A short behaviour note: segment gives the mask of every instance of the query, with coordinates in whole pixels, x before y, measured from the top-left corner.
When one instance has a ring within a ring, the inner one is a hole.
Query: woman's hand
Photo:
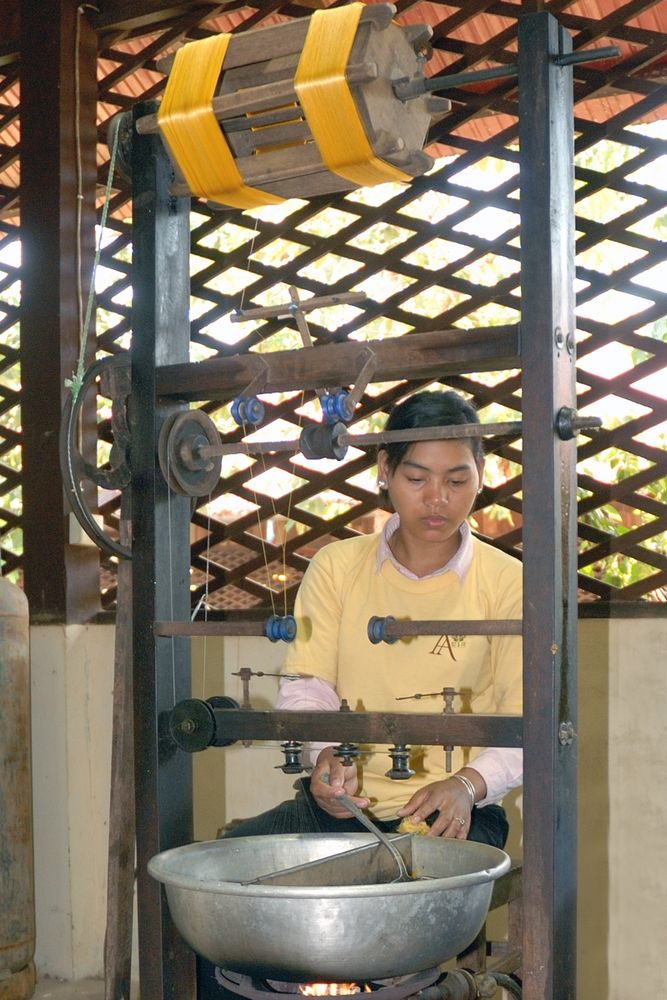
[[[397,815],[408,818],[416,824],[424,820],[434,812],[440,813],[426,835],[460,839],[466,839],[470,828],[471,814],[471,805],[470,796],[462,782],[450,778],[434,782],[417,791],[403,807],[397,811]]]
[[[349,795],[360,808],[365,809],[369,804],[369,798],[355,798],[353,794],[357,791],[358,783],[357,769],[355,765],[345,766],[341,763],[340,759],[334,755],[333,748],[328,747],[321,751],[311,776],[310,791],[318,806],[334,818],[342,819],[352,816],[338,801],[338,797],[343,794]]]

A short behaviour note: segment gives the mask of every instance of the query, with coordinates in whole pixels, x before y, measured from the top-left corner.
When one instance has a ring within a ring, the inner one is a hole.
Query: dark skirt
[[[223,834],[224,837],[235,837],[303,833],[354,833],[366,830],[353,816],[347,819],[334,818],[320,808],[310,792],[310,778],[302,778],[295,783],[296,796],[257,816],[242,822]],[[494,804],[473,809],[468,839],[501,848],[505,845],[508,833],[508,825],[504,808]],[[400,824],[400,819],[389,821],[376,821],[379,828],[385,832],[395,832]],[[436,820],[437,812],[426,819],[430,825]]]

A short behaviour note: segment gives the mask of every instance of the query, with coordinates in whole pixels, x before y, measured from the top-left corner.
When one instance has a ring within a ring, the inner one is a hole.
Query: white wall
[[[667,972],[661,951],[667,936],[667,786],[667,685],[664,680],[667,619],[588,620],[580,623],[579,786],[579,1000],[625,1000],[637,996],[667,997]],[[111,698],[113,675],[113,630],[107,626],[79,627],[34,627],[31,631],[35,853],[37,938],[36,961],[40,973],[68,979],[102,975],[105,913],[106,846],[111,734]],[[275,769],[283,760],[278,746],[234,747],[195,754],[195,837],[210,839],[226,821],[254,814],[290,795],[293,778]],[[259,639],[206,640],[193,643],[193,696],[202,698],[221,692],[242,700],[241,681],[234,674],[242,665],[269,673],[278,669],[284,648]],[[252,680],[251,699],[257,709],[272,705],[278,680],[267,676]],[[512,805],[515,833],[520,812]]]
[[[31,653],[33,732],[33,780],[36,914],[36,963],[38,970],[55,977],[74,979],[101,974],[106,902],[107,826],[109,799],[114,632],[113,627],[48,626],[31,628]]]
[[[628,1000],[635,997],[667,997],[667,968],[663,950],[667,937],[667,734],[667,619],[587,621],[580,630],[579,659],[580,692],[579,851],[580,898],[579,907],[582,977],[581,1000],[602,996],[612,1000]]]

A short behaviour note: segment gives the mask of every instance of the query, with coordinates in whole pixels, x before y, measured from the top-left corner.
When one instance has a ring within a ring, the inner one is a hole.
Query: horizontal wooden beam
[[[159,396],[191,401],[225,399],[253,384],[253,393],[291,391],[354,384],[355,378],[372,351],[376,361],[373,381],[431,378],[476,371],[492,371],[521,367],[519,347],[519,327],[514,325],[470,330],[453,329],[406,335],[400,338],[368,342],[347,342],[265,354],[251,353],[225,358],[215,358],[197,363],[169,365],[158,368],[156,375],[156,391]]]
[[[341,743],[416,744],[430,746],[479,746],[520,747],[523,740],[522,716],[434,712],[427,714],[342,711],[266,711],[229,708],[192,699],[176,704],[169,721],[172,735],[182,749],[197,752],[209,746],[223,746],[238,740],[281,742],[292,740],[301,741],[321,740]]]
[[[119,30],[131,30],[163,24],[169,20],[187,14],[190,19],[193,13],[200,9],[202,19],[221,5],[215,0],[199,0],[195,3],[184,2],[176,3],[172,0],[98,0],[99,12],[88,11],[88,17],[91,24],[98,33]]]

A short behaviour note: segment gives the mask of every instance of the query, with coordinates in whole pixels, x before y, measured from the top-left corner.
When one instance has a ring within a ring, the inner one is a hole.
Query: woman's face
[[[482,481],[483,461],[476,460],[468,444],[461,440],[421,441],[411,445],[394,472],[389,470],[386,451],[380,451],[378,458],[379,478],[385,481],[394,510],[399,514],[402,532],[417,540],[429,544],[443,543],[453,537],[471,510]]]

